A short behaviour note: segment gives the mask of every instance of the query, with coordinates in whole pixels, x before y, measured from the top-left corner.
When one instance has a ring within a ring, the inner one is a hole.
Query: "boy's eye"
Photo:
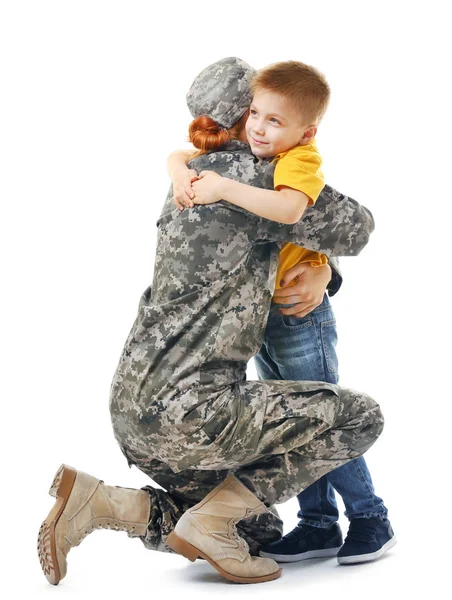
[[[270,120],[271,122],[279,125],[280,124],[279,120],[275,118],[271,118]]]
[[[254,115],[253,116],[257,114],[257,111],[253,109],[250,109],[250,115]]]

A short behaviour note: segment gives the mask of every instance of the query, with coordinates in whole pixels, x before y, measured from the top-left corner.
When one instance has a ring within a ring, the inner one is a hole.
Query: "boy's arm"
[[[192,157],[194,156],[195,152],[194,150],[176,150],[169,155],[167,161],[167,172],[172,180],[176,174],[176,177],[180,172],[188,169],[187,164]]]
[[[309,202],[309,197],[302,192],[286,186],[280,186],[279,190],[267,190],[240,183],[230,179],[224,178],[224,187],[221,195],[222,199],[241,207],[261,217],[281,223],[286,224],[293,224],[298,222],[301,218]]]
[[[192,199],[194,195],[191,183],[197,179],[197,172],[192,169],[188,169],[187,162],[192,158],[195,153],[193,150],[177,150],[169,155],[167,162],[167,170],[169,175],[173,182],[173,200],[179,210],[183,210],[186,207],[193,206]]]
[[[279,186],[278,190],[262,189],[223,177],[212,171],[202,171],[199,175],[199,180],[192,185],[195,195],[193,199],[194,204],[208,204],[224,200],[266,219],[285,224],[294,224],[300,220],[310,200],[308,196],[302,192],[286,186]]]

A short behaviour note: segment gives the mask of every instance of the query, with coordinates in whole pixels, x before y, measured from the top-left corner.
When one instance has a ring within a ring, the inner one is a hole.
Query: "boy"
[[[256,188],[220,176],[210,171],[191,172],[191,181],[179,167],[182,156],[176,152],[169,160],[169,171],[175,181],[174,188],[175,201],[179,208],[225,200],[267,219],[285,223],[295,223],[301,218],[306,206],[314,204],[324,185],[320,156],[315,143],[317,128],[328,104],[330,91],[325,78],[314,68],[294,60],[265,67],[255,75],[251,85],[253,96],[248,119],[239,139],[248,143],[257,158],[275,157],[274,191]],[[328,474],[298,496],[301,522],[295,529],[281,540],[263,549],[260,554],[286,563],[314,557],[338,555],[339,563],[365,562],[378,558],[396,543],[383,501],[375,495],[370,475],[362,457]],[[326,293],[323,302],[304,319],[280,314],[272,303],[264,344],[255,359],[260,379],[308,379],[337,383],[336,333],[334,316]],[[313,267],[322,267],[327,264],[326,256],[287,242],[282,248],[279,257],[276,290],[281,289],[281,276],[298,263],[308,263]],[[349,533],[343,547],[341,531],[337,523],[338,514],[333,487],[342,494],[351,523]],[[183,153],[186,160],[192,153]]]

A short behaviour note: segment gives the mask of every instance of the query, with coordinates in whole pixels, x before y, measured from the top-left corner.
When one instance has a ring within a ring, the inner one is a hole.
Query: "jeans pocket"
[[[328,371],[337,374],[338,372],[338,360],[336,350],[337,340],[336,319],[321,322],[321,335],[323,350]]]
[[[313,325],[310,315],[301,318],[288,315],[280,315],[281,321],[283,327],[288,329],[295,330],[306,328]]]
[[[319,319],[327,319],[330,315],[324,313],[328,312],[331,314],[331,319],[334,319],[334,314],[327,294],[325,294],[322,303],[305,316],[300,318],[292,315],[284,315],[278,312],[282,326],[288,329],[294,330],[295,329],[301,329],[313,325],[313,319],[315,322],[316,327],[317,325],[317,314]],[[292,304],[281,304],[280,307],[290,307],[295,306]]]

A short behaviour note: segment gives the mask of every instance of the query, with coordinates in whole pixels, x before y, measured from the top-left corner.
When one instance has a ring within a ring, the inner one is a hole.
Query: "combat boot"
[[[56,475],[49,491],[50,495],[56,497],[56,501],[52,509],[40,528],[38,539],[38,553],[43,572],[49,582],[56,585],[65,577],[67,569],[66,556],[71,548],[80,544],[85,537],[95,529],[103,528],[126,531],[130,537],[145,536],[150,514],[150,498],[148,492],[126,488],[107,486],[100,480],[81,471],[76,470],[66,465],[62,465]]]
[[[256,583],[269,581],[280,577],[281,570],[276,562],[268,558],[251,557],[246,540],[238,536],[236,525],[240,520],[268,511],[264,504],[234,476],[230,475],[199,503],[185,512],[179,520],[173,532],[168,536],[167,543],[174,550],[192,561],[199,557],[204,558],[226,578],[238,583]]]

